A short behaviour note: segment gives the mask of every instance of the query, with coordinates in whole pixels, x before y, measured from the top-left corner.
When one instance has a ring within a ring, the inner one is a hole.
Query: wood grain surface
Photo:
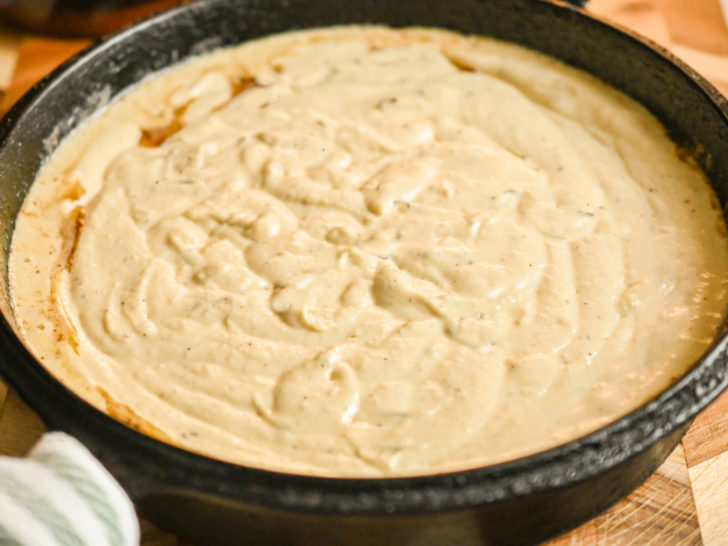
[[[549,546],[583,545],[728,545],[728,392],[698,417],[683,441],[656,473],[629,496],[604,513],[568,534],[548,542]],[[728,95],[728,30],[717,0],[591,0],[588,10],[617,24],[637,31],[669,49],[698,70],[724,93]],[[0,90],[3,94],[0,110],[5,111],[36,81],[65,59],[88,43],[83,40],[61,40],[21,34],[8,28],[0,28]],[[44,431],[43,423],[13,392],[0,383],[0,455],[23,455]],[[142,521],[143,545],[178,545],[184,544],[172,535],[159,530],[148,522]]]

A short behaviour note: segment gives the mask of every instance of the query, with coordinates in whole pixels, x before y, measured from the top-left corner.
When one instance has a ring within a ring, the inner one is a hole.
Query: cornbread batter
[[[69,139],[43,171],[28,195],[13,239],[12,272],[15,311],[28,345],[55,376],[94,405],[158,438],[206,455],[247,465],[297,473],[337,476],[414,475],[468,468],[520,456],[573,439],[606,424],[649,400],[680,376],[710,346],[725,310],[727,254],[724,223],[703,173],[680,155],[660,124],[639,105],[591,77],[538,54],[511,45],[434,30],[344,27],[279,35],[193,61],[135,89]]]

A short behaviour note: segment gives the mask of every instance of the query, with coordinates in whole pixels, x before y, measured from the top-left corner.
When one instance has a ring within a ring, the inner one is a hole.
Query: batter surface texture
[[[531,453],[590,432],[644,403],[679,377],[708,347],[724,318],[727,256],[724,224],[704,175],[680,156],[661,125],[639,105],[591,77],[538,54],[511,45],[434,30],[346,27],[278,35],[193,61],[135,89],[71,138],[45,169],[28,196],[14,237],[12,273],[16,311],[26,341],[48,369],[77,393],[114,416],[168,442],[221,459],[275,470],[329,476],[384,476],[426,474],[474,467]]]

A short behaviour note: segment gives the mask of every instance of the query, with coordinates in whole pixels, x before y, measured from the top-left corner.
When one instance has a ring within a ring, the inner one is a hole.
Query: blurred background
[[[109,33],[129,23],[182,2],[181,0],[0,0],[0,12],[4,21],[24,29],[66,36],[97,36]]]

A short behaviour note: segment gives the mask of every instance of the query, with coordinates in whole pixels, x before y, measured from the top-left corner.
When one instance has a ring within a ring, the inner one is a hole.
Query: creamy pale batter
[[[660,124],[633,101],[584,74],[538,54],[499,42],[425,29],[341,28],[288,34],[258,41],[193,61],[129,93],[65,144],[39,177],[25,203],[13,241],[14,308],[25,340],[47,368],[73,390],[108,413],[168,442],[218,458],[257,467],[316,475],[354,476],[411,475],[462,469],[512,458],[561,443],[598,428],[645,402],[680,376],[710,346],[725,311],[727,253],[724,222],[704,175],[680,155]]]

